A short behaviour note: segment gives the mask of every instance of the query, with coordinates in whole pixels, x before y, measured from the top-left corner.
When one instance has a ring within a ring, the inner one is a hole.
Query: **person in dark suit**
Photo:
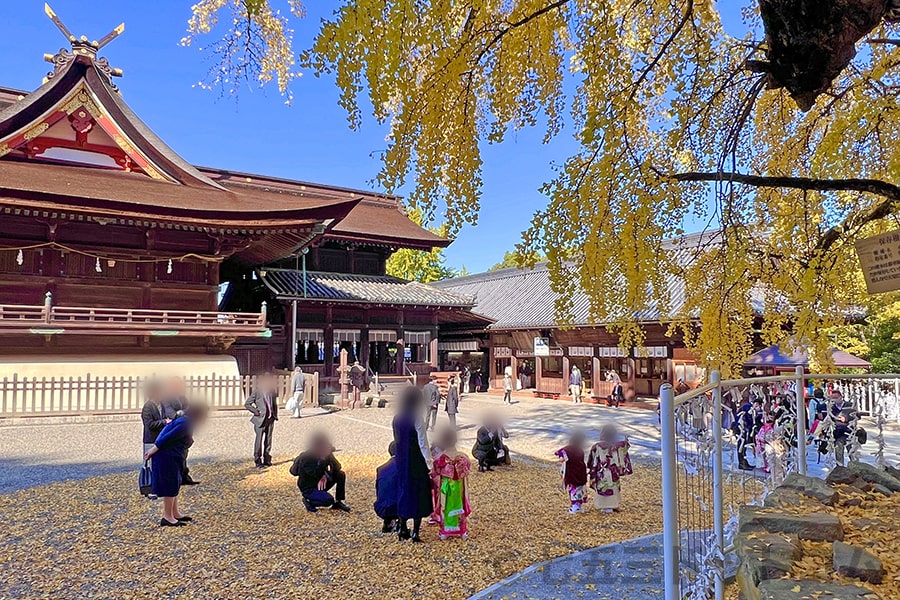
[[[413,386],[403,389],[400,409],[393,419],[392,427],[396,446],[397,484],[397,506],[400,525],[398,535],[400,540],[410,539],[414,542],[421,542],[420,535],[421,520],[433,512],[431,475],[432,460],[422,415],[423,403],[422,391]],[[410,533],[408,519],[413,519],[413,529]]]
[[[382,533],[390,533],[395,531],[398,525],[397,488],[398,471],[395,458],[396,450],[396,443],[392,441],[389,445],[388,451],[391,458],[385,463],[376,469],[376,500],[374,504],[375,514],[383,520]]]
[[[165,409],[167,419],[171,421],[184,414],[187,407],[188,403],[185,393],[185,385],[183,379],[179,377],[171,377],[165,383],[163,387],[163,405]],[[184,451],[184,460],[182,476],[182,485],[197,485],[200,483],[192,478],[187,462],[188,451]]]
[[[271,459],[272,437],[275,422],[278,418],[277,380],[274,375],[267,373],[258,378],[257,387],[250,395],[245,403],[245,407],[252,415],[250,420],[253,425],[255,434],[254,449],[254,460],[258,469],[272,464]]]
[[[351,510],[344,502],[346,483],[346,476],[334,454],[334,448],[325,434],[319,433],[313,435],[309,450],[299,455],[294,461],[290,469],[290,473],[298,478],[298,487],[302,495],[304,505],[309,512],[317,512],[318,508],[326,507],[347,512]],[[328,491],[335,487],[334,496]]]
[[[143,452],[146,453],[154,443],[162,430],[171,420],[167,415],[166,409],[162,402],[162,389],[160,383],[154,380],[150,380],[145,387],[145,394],[146,400],[141,411],[141,417],[143,425]]]
[[[152,460],[152,493],[163,500],[163,514],[159,526],[183,526],[193,519],[181,513],[178,504],[178,494],[183,483],[182,479],[184,455],[188,448],[193,442],[193,433],[198,426],[204,422],[207,416],[207,407],[197,404],[190,404],[183,414],[166,424],[144,456],[145,460]]]

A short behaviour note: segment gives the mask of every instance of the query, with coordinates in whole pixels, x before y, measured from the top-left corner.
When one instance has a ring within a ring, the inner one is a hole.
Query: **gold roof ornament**
[[[76,38],[46,2],[44,8],[46,14],[71,44],[71,50],[62,48],[55,54],[44,54],[44,60],[54,65],[54,70],[46,76],[45,81],[51,79],[57,74],[66,68],[71,61],[77,56],[84,56],[91,59],[99,71],[105,75],[110,82],[112,77],[120,77],[124,74],[121,69],[111,67],[106,58],[97,58],[97,52],[124,32],[125,24],[121,23],[110,32],[98,41],[89,41],[86,36]]]

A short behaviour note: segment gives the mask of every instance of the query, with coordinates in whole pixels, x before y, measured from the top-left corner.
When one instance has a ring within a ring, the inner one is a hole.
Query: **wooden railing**
[[[14,377],[0,379],[0,418],[54,415],[82,415],[128,413],[138,413],[145,402],[144,389],[148,378],[138,377],[94,377],[90,376],[62,378],[49,377]],[[221,376],[214,374],[208,376],[184,377],[188,400],[203,402],[215,409],[242,409],[247,397],[256,386],[257,376]],[[318,404],[319,390],[319,378],[317,373],[305,374],[305,396],[307,404]],[[283,405],[290,396],[290,375],[278,375],[279,401]]]
[[[49,302],[43,306],[0,305],[0,329],[19,329],[36,328],[70,330],[119,330],[125,332],[137,330],[168,331],[193,331],[256,334],[266,331],[266,307],[259,313],[251,313],[113,308],[52,306]]]

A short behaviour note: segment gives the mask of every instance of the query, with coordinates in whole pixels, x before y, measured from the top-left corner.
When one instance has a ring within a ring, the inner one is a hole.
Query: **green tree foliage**
[[[390,256],[386,264],[387,273],[398,278],[425,283],[446,279],[455,276],[457,272],[446,265],[446,259],[442,248],[435,248],[430,251],[425,251],[409,249],[400,249]],[[446,225],[439,227],[428,227],[431,232],[442,237],[448,237],[448,229]],[[409,213],[410,218],[422,226],[422,213],[412,209]]]
[[[538,262],[540,262],[545,259],[540,253],[533,251],[526,256],[515,250],[505,252],[501,261],[490,267],[487,271],[494,271],[502,269],[515,267],[520,268],[531,266]]]

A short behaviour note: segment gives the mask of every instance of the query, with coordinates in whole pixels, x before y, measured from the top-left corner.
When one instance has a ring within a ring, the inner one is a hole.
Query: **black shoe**
[[[414,533],[411,535],[411,539],[413,543],[423,543],[423,541],[420,537],[418,533]]]
[[[485,467],[485,471],[492,472],[495,470],[489,465]]]
[[[331,510],[339,510],[347,513],[351,512],[351,508],[346,504],[342,501],[338,501],[331,505]]]
[[[263,461],[263,465],[267,467],[271,467],[272,465],[272,463],[271,458],[270,458]]]
[[[200,482],[192,479],[193,478],[187,478],[182,481],[182,485],[191,486],[200,484]]]
[[[400,541],[407,540],[411,538],[411,534],[409,529],[401,526],[401,527],[398,533],[398,538]]]
[[[160,520],[159,527],[171,527],[186,526],[186,523],[179,521],[173,522],[169,522],[164,518]]]
[[[313,513],[318,512],[318,511],[317,507],[312,504],[308,499],[304,498],[303,503],[307,511]]]
[[[183,516],[179,518],[178,517],[177,521],[187,523],[193,521],[192,517],[188,516]]]

